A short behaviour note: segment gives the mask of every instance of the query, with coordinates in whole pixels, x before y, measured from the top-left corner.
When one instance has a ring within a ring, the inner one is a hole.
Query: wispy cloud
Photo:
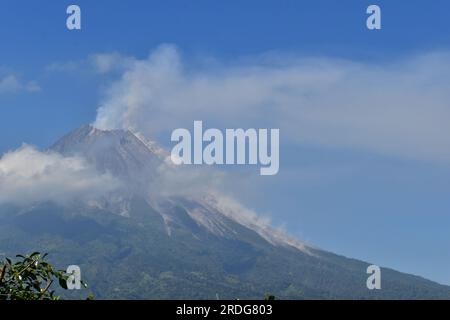
[[[131,57],[125,56],[115,52],[111,53],[101,53],[90,55],[89,60],[90,64],[94,67],[95,71],[101,74],[105,74],[114,71],[124,71],[132,66],[135,61],[135,59]]]
[[[450,91],[446,89],[450,86],[450,53],[440,52],[410,57],[380,64],[364,63],[329,58],[287,57],[273,55],[269,58],[256,57],[252,60],[231,65],[216,63],[212,66],[192,68],[184,63],[176,47],[164,44],[149,55],[148,59],[140,60],[127,58],[126,67],[120,79],[110,87],[99,108],[95,125],[101,128],[130,128],[150,136],[165,133],[175,128],[191,126],[193,121],[201,119],[215,126],[232,127],[275,127],[281,129],[281,139],[295,144],[314,145],[331,148],[345,148],[360,149],[384,155],[450,163],[450,127],[447,122],[450,116]]]
[[[12,93],[27,92],[32,93],[41,91],[41,89],[37,82],[33,81],[25,82],[21,81],[15,74],[10,74],[0,78],[0,93]]]
[[[51,72],[74,73],[82,71],[83,72],[88,72],[100,75],[104,75],[115,72],[123,72],[129,68],[134,63],[136,59],[132,57],[126,56],[116,52],[109,53],[96,53],[90,55],[85,59],[66,61],[59,61],[51,63],[46,68],[47,71]]]

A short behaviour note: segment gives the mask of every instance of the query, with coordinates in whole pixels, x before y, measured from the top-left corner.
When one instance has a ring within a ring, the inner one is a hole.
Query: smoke
[[[234,199],[219,193],[211,192],[203,198],[201,202],[211,209],[219,211],[226,216],[244,226],[258,233],[263,238],[274,245],[289,245],[307,253],[311,253],[307,245],[304,243],[290,236],[283,230],[274,228],[271,224],[270,218],[259,215],[254,211],[244,206]]]
[[[170,132],[177,128],[190,128],[194,120],[203,120],[207,125],[226,128],[248,127],[257,128],[279,128],[284,142],[300,145],[310,145],[328,148],[359,149],[383,155],[450,164],[450,127],[447,123],[450,113],[450,91],[445,89],[450,85],[450,53],[439,52],[407,57],[395,61],[380,63],[365,63],[329,58],[315,58],[274,55],[257,57],[232,64],[216,62],[211,65],[208,59],[194,67],[184,61],[176,47],[164,44],[152,52],[147,59],[140,60],[127,57],[121,63],[119,56],[114,55],[106,59],[124,70],[120,78],[111,85],[98,109],[95,126],[105,129],[120,128],[141,132],[149,137],[170,137]],[[110,69],[112,64],[105,62],[104,69]]]

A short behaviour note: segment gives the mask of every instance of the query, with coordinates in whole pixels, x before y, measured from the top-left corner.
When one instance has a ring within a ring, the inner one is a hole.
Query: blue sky
[[[448,1],[350,1],[202,1],[74,1],[82,8],[82,31],[68,31],[65,27],[66,7],[73,2],[4,0],[0,6],[0,80],[12,76],[17,82],[13,90],[0,91],[0,153],[17,148],[24,142],[44,148],[71,129],[95,120],[99,104],[108,99],[106,91],[120,76],[120,70],[105,75],[94,72],[88,61],[93,54],[114,52],[126,57],[143,60],[162,43],[173,43],[181,53],[185,67],[194,69],[209,56],[225,65],[250,60],[269,52],[278,56],[302,56],[344,60],[371,66],[384,66],[432,52],[447,52],[449,48]],[[305,143],[282,141],[280,174],[272,178],[251,177],[258,187],[243,198],[248,205],[271,215],[276,225],[284,225],[290,233],[327,250],[424,276],[450,285],[450,232],[449,200],[450,168],[446,161],[437,161],[431,156],[420,157],[421,152],[439,153],[419,145],[416,152],[396,153],[387,148],[358,147],[343,147],[342,141],[331,147],[313,143],[314,139]],[[368,31],[365,26],[365,7],[374,3],[380,5],[382,12],[382,31]],[[163,134],[157,137],[162,144],[167,145]],[[269,113],[259,119],[270,118]],[[259,197],[270,193],[271,197]],[[450,146],[444,144],[435,148]]]

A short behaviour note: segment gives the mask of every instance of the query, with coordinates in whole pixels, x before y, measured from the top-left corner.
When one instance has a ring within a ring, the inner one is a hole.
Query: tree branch
[[[7,268],[6,264],[4,265],[3,266],[0,272],[0,283],[2,282],[6,273],[6,266]]]
[[[40,297],[42,297],[48,290],[52,284],[53,282],[53,280],[49,280],[51,281],[48,281],[46,286],[41,292]]]

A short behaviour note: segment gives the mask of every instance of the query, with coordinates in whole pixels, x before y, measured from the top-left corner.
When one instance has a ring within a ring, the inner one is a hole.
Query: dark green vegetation
[[[0,300],[60,300],[59,296],[55,294],[55,283],[62,288],[67,289],[67,283],[68,275],[62,270],[57,271],[45,260],[46,254],[42,255],[38,252],[35,252],[28,256],[16,255],[17,261],[14,262],[10,259],[6,257],[4,261],[0,261]]]
[[[50,253],[51,261],[56,267],[65,270],[68,265],[75,264],[81,267],[83,280],[89,283],[90,289],[96,298],[163,299],[215,299],[217,294],[222,299],[259,299],[269,292],[279,299],[307,299],[322,298],[367,299],[388,298],[401,299],[450,298],[450,288],[418,277],[401,273],[388,269],[382,269],[382,290],[369,291],[366,287],[366,273],[367,263],[312,249],[308,254],[294,248],[271,245],[253,231],[242,226],[234,226],[240,230],[240,239],[230,239],[217,236],[193,225],[189,228],[173,227],[170,236],[160,215],[146,203],[136,198],[131,201],[131,215],[128,219],[106,211],[73,206],[69,209],[48,203],[33,207],[26,211],[7,206],[0,209],[0,253],[6,255],[33,250]],[[65,298],[81,298],[86,292],[67,291],[63,293]],[[181,219],[188,214],[180,206],[177,213]]]

